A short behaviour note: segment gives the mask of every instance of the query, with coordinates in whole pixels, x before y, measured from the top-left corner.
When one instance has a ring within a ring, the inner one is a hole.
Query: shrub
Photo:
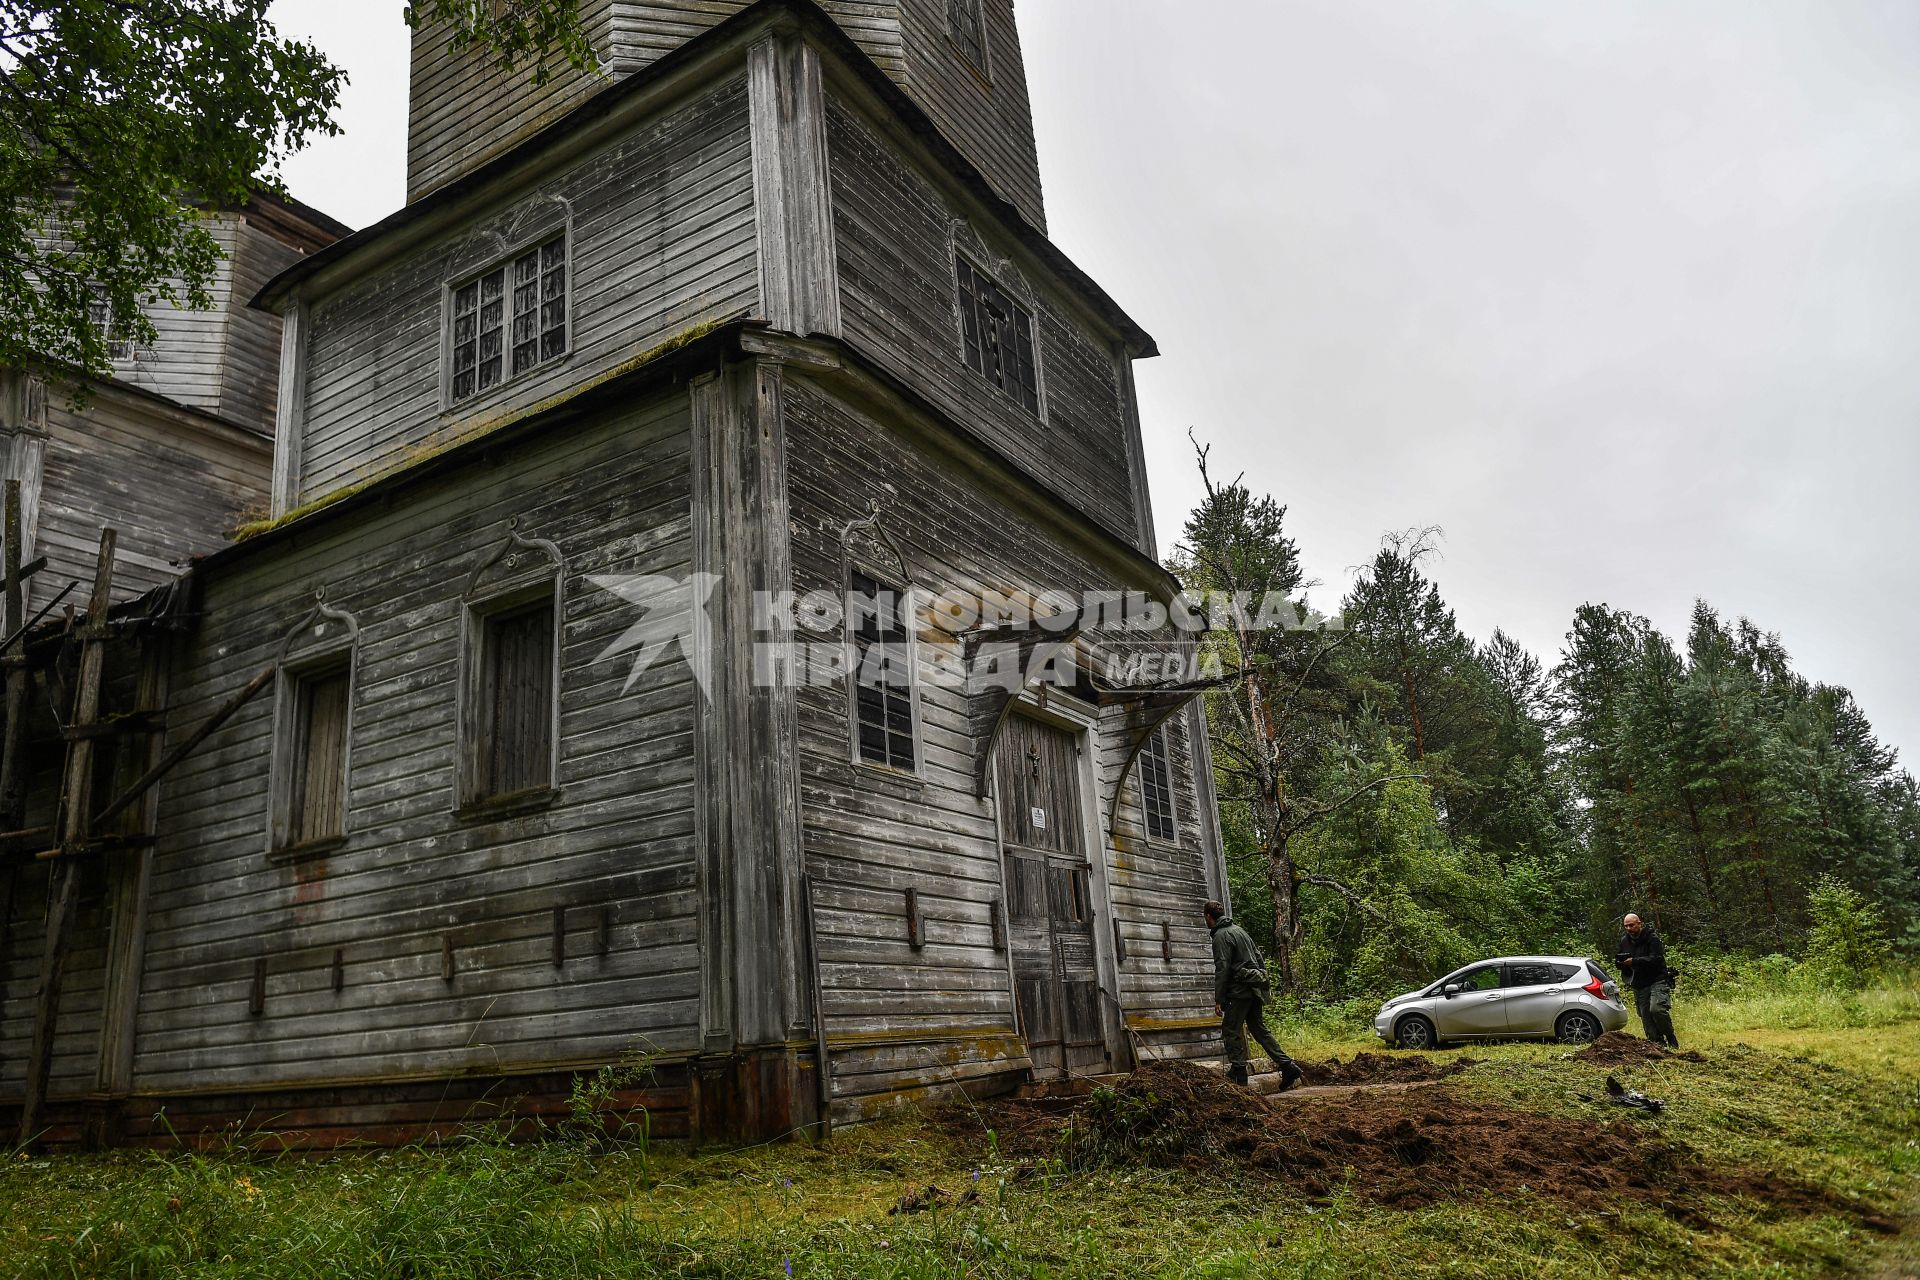
[[[1812,921],[1805,954],[1809,968],[1833,985],[1859,990],[1890,961],[1892,950],[1883,913],[1860,893],[1834,876],[1823,875],[1806,900]]]

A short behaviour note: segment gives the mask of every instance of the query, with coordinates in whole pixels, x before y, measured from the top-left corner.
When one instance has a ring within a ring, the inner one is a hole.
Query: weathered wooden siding
[[[948,32],[948,0],[901,0],[903,41],[907,54],[906,88],[951,142],[977,166],[996,190],[1019,209],[1028,222],[1045,231],[1046,220],[1028,84],[1013,0],[983,0],[988,68],[977,69],[962,55]]]
[[[57,387],[48,398],[46,443],[42,459],[36,551],[49,559],[49,568],[32,583],[32,599],[42,602],[75,578],[83,584],[71,599],[83,599],[95,567],[101,529],[111,524],[119,533],[114,595],[117,600],[139,595],[175,577],[186,560],[224,546],[237,522],[262,514],[271,462],[271,440],[110,386],[96,387],[80,410],[74,411],[67,393]]]
[[[226,419],[271,434],[274,428],[281,343],[281,319],[273,313],[249,308],[248,303],[268,281],[301,258],[301,252],[236,215],[223,218],[218,235],[226,256],[230,284],[217,413]]]
[[[296,504],[389,471],[446,441],[593,381],[687,331],[754,311],[758,296],[758,266],[747,92],[743,74],[624,137],[510,205],[492,210],[407,259],[385,267],[313,304],[308,321],[304,423]],[[567,220],[571,211],[570,355],[442,412],[443,296],[445,288]]]
[[[1109,849],[1112,907],[1126,951],[1120,970],[1130,1026],[1163,1051],[1184,1057],[1219,1051],[1212,1009],[1213,980],[1211,938],[1200,907],[1212,896],[1207,877],[1209,815],[1201,811],[1195,773],[1197,755],[1185,715],[1176,715],[1166,726],[1174,796],[1176,838],[1170,843],[1150,839],[1144,822],[1138,762],[1122,781],[1121,775],[1131,744],[1120,731],[1125,714],[1115,710],[1106,717],[1113,730],[1104,735],[1098,764],[1103,824],[1109,822],[1109,806],[1118,788],[1119,812]],[[1171,960],[1163,944],[1171,938]]]
[[[1127,442],[1128,423],[1118,369],[1109,342],[1061,300],[1032,283],[1043,414],[1039,420],[966,365],[960,335],[954,260],[956,225],[965,226],[964,209],[918,172],[839,97],[829,95],[829,126],[835,223],[846,334],[889,370],[1082,510],[1130,543],[1139,537]],[[981,262],[1006,287],[1018,288],[988,226],[971,228],[998,260]]]
[[[852,764],[845,680],[799,691],[804,841],[813,888],[826,1025],[834,1048],[836,1094],[842,1114],[859,1114],[872,1096],[1008,1069],[1014,1014],[1006,954],[994,947],[993,902],[1004,897],[993,808],[974,795],[973,750],[964,689],[920,684],[922,776],[893,775]],[[923,590],[1114,589],[1116,582],[987,482],[947,464],[817,386],[795,379],[786,393],[795,591],[845,593],[842,530],[878,503],[882,528],[900,545],[915,586]],[[1109,948],[1115,915],[1128,939],[1153,937],[1152,948],[1130,946],[1117,994],[1131,1017],[1159,1025],[1210,1012],[1210,949],[1195,922],[1207,895],[1198,871],[1197,807],[1190,759],[1181,758],[1175,782],[1183,818],[1182,848],[1147,851],[1127,823],[1107,863],[1113,882],[1113,915],[1099,902],[1099,946]],[[1094,777],[1102,814],[1124,749],[1116,735],[1103,733]],[[950,636],[924,625],[919,633],[922,671],[936,649],[957,656]],[[925,945],[908,945],[905,890],[916,889]],[[1162,961],[1158,938],[1162,919],[1174,923],[1174,962]],[[1098,849],[1106,838],[1104,821],[1088,842]]]
[[[483,49],[454,50],[449,44],[449,26],[438,22],[422,24],[412,35],[409,91],[407,200],[411,202],[457,178],[533,134],[612,81],[610,77],[561,65],[546,85],[534,86],[529,66],[507,71]],[[584,30],[596,53],[606,57],[612,48],[609,26],[614,0],[581,0],[578,13]],[[606,68],[613,76],[630,70],[615,63]]]
[[[749,6],[749,0],[584,0],[580,8],[583,25],[602,65],[599,73],[563,68],[543,86],[532,85],[529,67],[507,72],[477,51],[449,49],[444,26],[434,25],[415,31],[412,43],[408,153],[408,201],[417,200],[511,149],[603,88],[647,66]],[[899,79],[905,71],[895,4],[850,0],[825,0],[824,6],[875,61]]]
[[[134,1070],[136,1091],[188,1091],[281,1082],[405,1077],[613,1058],[634,1047],[690,1050],[697,1034],[698,957],[692,852],[692,684],[677,652],[626,687],[631,657],[598,657],[639,615],[587,575],[684,573],[690,554],[685,392],[651,407],[549,438],[407,490],[404,501],[331,524],[210,573],[204,592],[209,619],[193,637],[175,673],[175,726],[192,726],[275,657],[320,590],[360,625],[352,711],[349,831],[343,848],[297,862],[266,852],[272,698],[259,698],[164,783]],[[525,535],[554,541],[566,557],[561,684],[560,794],[549,808],[486,821],[455,815],[456,694],[462,596],[470,574],[503,545],[514,518]],[[566,907],[566,960],[552,963],[553,911]],[[248,1013],[255,964],[267,966],[263,1012]],[[442,979],[443,939],[451,939],[454,979]],[[342,952],[342,990],[332,989],[334,951]]]

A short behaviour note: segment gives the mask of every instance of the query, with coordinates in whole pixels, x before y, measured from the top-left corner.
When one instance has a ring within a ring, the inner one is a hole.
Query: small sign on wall
[[[1048,825],[1048,818],[1046,810],[1036,807],[1031,809],[1031,825],[1034,830],[1039,831],[1046,830]]]

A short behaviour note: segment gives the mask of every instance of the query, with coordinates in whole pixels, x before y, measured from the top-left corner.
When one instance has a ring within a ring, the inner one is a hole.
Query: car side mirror
[[[1462,989],[1461,984],[1448,984],[1443,987],[1442,992],[1443,997],[1450,999],[1459,993]]]

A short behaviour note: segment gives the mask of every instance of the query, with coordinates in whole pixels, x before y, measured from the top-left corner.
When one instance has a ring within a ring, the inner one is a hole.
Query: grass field
[[[990,1131],[912,1117],[840,1133],[824,1146],[795,1143],[716,1154],[632,1143],[597,1153],[578,1140],[506,1147],[481,1135],[443,1148],[298,1160],[229,1155],[13,1158],[0,1173],[0,1275],[31,1277],[978,1277],[1707,1276],[1920,1275],[1920,1223],[1892,1238],[1845,1217],[1777,1215],[1738,1198],[1713,1202],[1708,1221],[1684,1222],[1647,1208],[1576,1212],[1551,1199],[1465,1197],[1409,1211],[1369,1204],[1362,1187],[1315,1199],[1274,1183],[1125,1165],[1081,1175],[1005,1155]],[[1706,1062],[1668,1061],[1615,1073],[1670,1104],[1660,1117],[1636,1120],[1722,1164],[1764,1169],[1865,1200],[1884,1215],[1911,1220],[1920,1207],[1920,995],[1909,985],[1864,992],[1679,1003],[1680,1031]],[[1623,1113],[1582,1101],[1608,1074],[1550,1045],[1473,1048],[1478,1063],[1443,1085],[1449,1098],[1612,1122]],[[1326,1057],[1379,1046],[1346,1035],[1298,1047],[1302,1056]],[[941,1207],[905,1216],[887,1210],[932,1184],[949,1193]]]

